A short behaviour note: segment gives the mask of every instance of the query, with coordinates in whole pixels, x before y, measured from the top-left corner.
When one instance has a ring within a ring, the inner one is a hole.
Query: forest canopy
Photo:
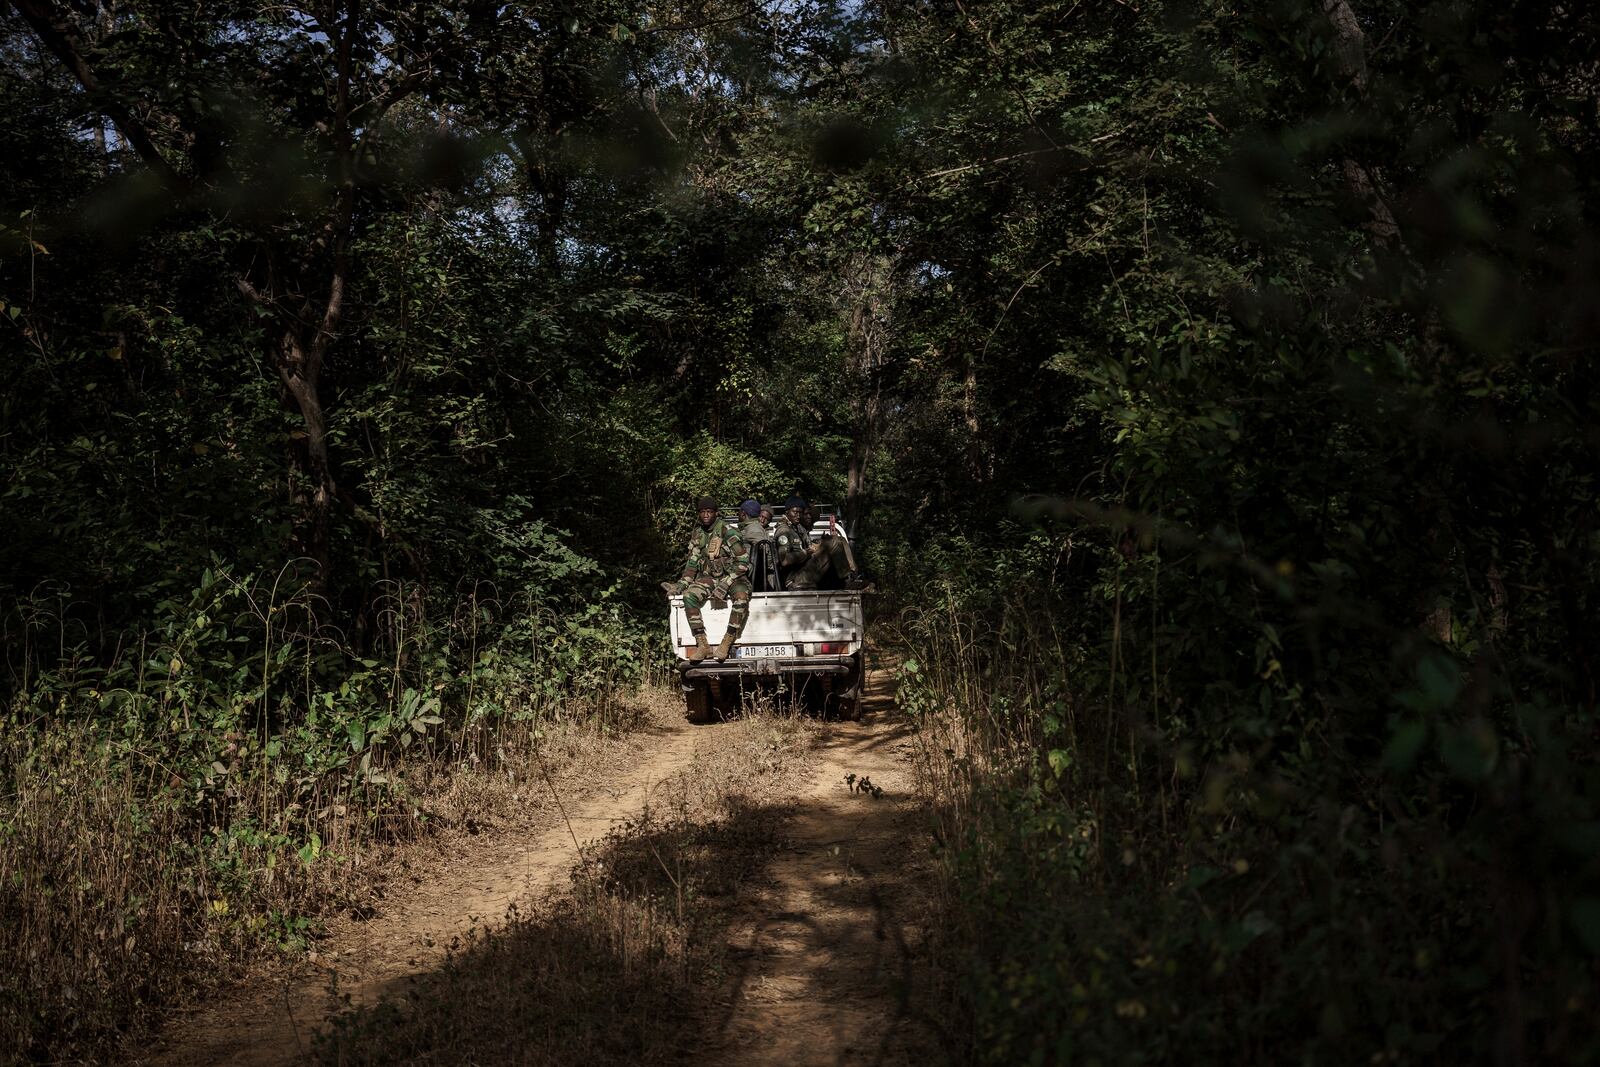
[[[572,0],[496,3],[11,0],[0,12],[0,325],[0,642],[0,827],[12,889],[0,896],[0,1016],[22,1056],[82,1054],[162,998],[215,892],[295,921],[237,856],[316,857],[313,795],[396,806],[405,759],[463,759],[471,733],[542,714],[603,714],[606,695],[664,667],[661,595],[698,495],[838,501],[881,588],[881,636],[906,652],[902,708],[924,730],[961,727],[939,781],[957,1059],[988,1062],[1581,1062],[1600,1053],[1599,394],[1600,27],[1586,4],[1529,0],[905,0]],[[41,791],[83,760],[126,787],[77,817],[112,821],[151,868],[205,872],[142,898],[86,887],[73,933],[52,893],[94,849]],[[266,936],[243,915],[218,938],[240,953]],[[93,1001],[93,1010],[59,998],[69,970]]]

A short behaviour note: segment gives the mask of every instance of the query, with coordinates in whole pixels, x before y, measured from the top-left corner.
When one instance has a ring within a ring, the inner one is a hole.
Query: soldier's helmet
[[[717,509],[717,504],[714,498],[710,496],[702,496],[696,500],[696,511],[704,511],[709,510],[715,512]]]

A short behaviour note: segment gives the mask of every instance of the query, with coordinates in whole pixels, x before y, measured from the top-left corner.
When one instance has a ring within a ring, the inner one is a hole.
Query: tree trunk
[[[1366,57],[1366,39],[1358,18],[1349,0],[1324,0],[1323,10],[1335,34],[1334,54],[1338,71],[1358,98],[1366,94],[1369,78]],[[1340,165],[1347,184],[1367,209],[1369,215],[1368,230],[1384,244],[1394,243],[1400,235],[1398,225],[1376,174],[1364,164],[1348,156]]]
[[[303,422],[303,437],[292,441],[290,453],[294,469],[291,479],[291,498],[295,504],[294,551],[314,563],[313,592],[326,596],[331,580],[331,518],[333,505],[338,496],[329,447],[326,420],[320,397],[319,366],[308,361],[305,346],[291,333],[282,340],[277,364],[281,379]]]
[[[867,470],[872,456],[877,407],[876,396],[861,397],[853,406],[855,416],[853,420],[851,452],[847,474],[847,489],[844,512],[849,534],[853,538],[860,538],[863,501],[867,487]]]
[[[565,175],[546,158],[527,161],[528,181],[540,198],[540,220],[537,240],[542,264],[553,274],[559,270],[559,236],[564,224],[567,199],[567,181]],[[559,137],[559,131],[555,131],[552,137]]]
[[[978,396],[977,353],[970,353],[964,368],[962,399],[962,418],[967,437],[968,466],[970,475],[976,483],[986,483],[992,475],[992,463],[985,454],[981,422],[978,411]]]
[[[846,288],[843,294],[848,315],[846,387],[850,390],[852,415],[851,446],[844,511],[852,538],[859,536],[863,522],[864,503],[869,491],[868,469],[877,434],[880,415],[881,369],[888,343],[890,295],[888,291],[893,281],[892,265],[882,256],[858,256],[845,273]]]
[[[865,470],[869,449],[859,433],[853,439],[847,477],[847,489],[844,511],[849,531],[854,536],[859,536],[856,521],[865,484]]]

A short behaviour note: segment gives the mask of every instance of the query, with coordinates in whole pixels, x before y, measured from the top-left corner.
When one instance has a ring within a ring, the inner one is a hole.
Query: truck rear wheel
[[[715,717],[715,710],[709,686],[703,682],[695,685],[693,689],[684,694],[686,717],[690,723],[699,725],[711,722]]]

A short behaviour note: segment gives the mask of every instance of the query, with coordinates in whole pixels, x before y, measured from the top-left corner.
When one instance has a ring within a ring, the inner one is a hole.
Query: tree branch
[[[632,31],[642,36],[658,34],[685,32],[708,28],[750,18],[762,11],[762,6],[757,4],[728,16],[708,17],[704,21],[692,23],[672,23],[639,28]]]
[[[314,380],[319,376],[324,356],[342,318],[347,276],[349,272],[349,233],[354,214],[355,194],[355,171],[352,112],[350,93],[353,76],[352,57],[354,42],[359,33],[360,0],[349,0],[344,23],[334,41],[337,59],[335,106],[331,133],[339,174],[339,183],[333,212],[323,232],[333,249],[333,268],[322,316],[307,346],[307,375]]]
[[[356,107],[351,114],[351,126],[363,128],[363,139],[366,130],[379,120],[395,105],[421,87],[433,71],[430,63],[423,67],[403,72],[370,98]]]
[[[67,11],[48,0],[12,0],[13,5],[44,46],[62,62],[101,112],[114,123],[120,133],[146,163],[171,187],[180,187],[185,184],[183,177],[164,157],[147,127],[135,117],[131,109],[109,92],[87,58],[88,49],[82,33]]]
[[[274,301],[259,290],[243,275],[236,275],[234,279],[235,285],[244,296],[253,303],[263,308],[269,309],[274,306]]]

